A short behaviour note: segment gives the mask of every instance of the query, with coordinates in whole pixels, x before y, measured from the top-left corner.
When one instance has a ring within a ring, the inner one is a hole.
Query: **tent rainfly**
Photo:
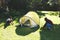
[[[19,22],[21,26],[24,25],[30,27],[36,27],[40,24],[39,17],[37,13],[33,11],[29,11],[27,14],[20,18]]]

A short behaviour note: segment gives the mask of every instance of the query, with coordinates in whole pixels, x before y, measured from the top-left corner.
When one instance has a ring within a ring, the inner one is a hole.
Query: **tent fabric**
[[[28,12],[27,14],[20,18],[20,24],[24,24],[27,20],[30,20],[30,25],[32,26],[36,25],[35,26],[40,24],[39,17],[37,13],[33,11]]]
[[[35,12],[32,11],[28,12],[25,16],[29,17],[38,24],[40,23],[38,14]]]

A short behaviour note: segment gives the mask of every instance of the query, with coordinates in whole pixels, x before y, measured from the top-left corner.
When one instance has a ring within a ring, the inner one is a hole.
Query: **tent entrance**
[[[24,26],[31,26],[30,21],[29,19],[25,21]]]

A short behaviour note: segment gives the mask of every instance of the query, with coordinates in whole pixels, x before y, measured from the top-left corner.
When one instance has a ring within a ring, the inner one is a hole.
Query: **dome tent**
[[[27,14],[20,18],[19,23],[20,21],[21,27],[23,25],[31,27],[38,27],[36,26],[40,24],[39,17],[37,13],[33,11],[29,11]]]

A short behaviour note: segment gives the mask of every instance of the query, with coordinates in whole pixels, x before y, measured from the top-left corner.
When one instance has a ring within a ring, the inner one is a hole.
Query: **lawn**
[[[0,22],[0,40],[60,40],[60,18],[58,16],[50,15],[45,15],[44,17],[43,15],[40,19],[40,27],[38,28],[32,28],[31,30],[31,28],[16,26],[20,23],[18,23],[18,18],[19,20],[18,16],[14,17],[15,18],[13,22],[15,24],[7,26],[4,30],[4,27],[6,18],[0,18],[1,19]],[[51,21],[52,19],[52,21],[54,24],[53,28],[55,28],[51,30],[53,31],[50,31],[46,29],[45,30],[41,29],[41,26],[42,28],[45,23],[44,19],[45,17],[49,18]]]

